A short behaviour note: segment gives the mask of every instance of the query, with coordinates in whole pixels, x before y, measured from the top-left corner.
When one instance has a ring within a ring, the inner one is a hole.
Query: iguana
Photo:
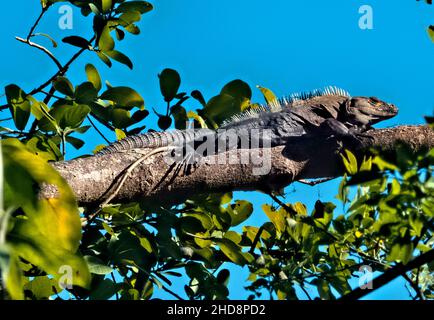
[[[345,91],[336,87],[328,87],[322,90],[317,90],[307,93],[294,94],[276,101],[265,106],[250,109],[229,119],[219,128],[220,132],[230,129],[241,136],[254,129],[268,131],[259,139],[268,139],[269,145],[273,147],[285,144],[292,139],[305,136],[332,137],[348,137],[357,139],[374,124],[393,117],[397,114],[398,110],[396,106],[382,101],[374,97],[352,97]],[[112,144],[97,153],[97,156],[134,149],[158,149],[163,151],[167,147],[181,146],[186,143],[206,139],[218,139],[218,133],[210,129],[199,129],[197,130],[175,130],[163,132],[152,132],[128,137]],[[227,146],[230,149],[238,146]]]
[[[175,170],[175,176],[183,165],[185,169],[192,167],[190,161],[193,157],[193,164],[198,163],[195,152],[185,152],[185,146],[192,145],[194,149],[197,142],[202,143],[204,139],[216,141],[225,137],[222,133],[230,130],[241,138],[256,139],[260,140],[255,145],[264,145],[271,147],[289,144],[292,139],[299,139],[303,137],[334,138],[341,139],[348,138],[359,141],[359,137],[374,124],[393,117],[397,114],[398,110],[394,105],[382,101],[374,97],[352,97],[345,91],[336,87],[328,87],[322,90],[317,90],[307,93],[294,94],[264,106],[257,107],[236,115],[222,124],[218,132],[210,129],[186,130],[175,130],[163,132],[152,132],[128,137],[112,144],[96,154],[98,156],[119,152],[126,152],[132,150],[145,154],[129,166],[123,174],[114,191],[108,192],[109,196],[100,206],[101,208],[110,202],[117,194],[129,175],[139,164],[152,155],[165,151],[182,150],[182,157]],[[240,148],[239,140],[227,145],[225,150]],[[250,134],[255,131],[263,131],[262,134]],[[212,152],[220,152],[219,149]]]
[[[231,130],[240,136],[246,135],[250,138],[256,138],[248,133],[254,130],[263,130],[264,134],[257,138],[264,140],[268,140],[266,145],[272,147],[283,145],[290,145],[291,139],[299,139],[303,137],[317,137],[321,139],[327,139],[333,137],[340,139],[349,138],[358,141],[365,131],[370,129],[372,125],[395,116],[398,112],[397,107],[373,97],[352,97],[344,90],[334,87],[328,87],[322,90],[317,90],[307,93],[294,94],[266,105],[251,109],[234,116],[222,124],[219,131],[209,129],[187,130],[175,130],[163,132],[152,132],[128,137],[112,144],[97,153],[96,157],[119,152],[127,152],[131,150],[144,150],[144,155],[130,165],[122,175],[115,189],[107,191],[108,197],[99,205],[99,209],[86,220],[90,221],[96,217],[105,205],[115,198],[127,178],[140,163],[152,155],[161,152],[183,148],[187,144],[193,144],[204,139],[218,140],[224,130]],[[227,149],[240,147],[237,142],[236,145],[228,145]],[[179,172],[179,166],[175,174]]]

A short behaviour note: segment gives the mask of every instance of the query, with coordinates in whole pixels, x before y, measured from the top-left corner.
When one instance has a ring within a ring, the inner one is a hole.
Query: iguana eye
[[[369,102],[373,105],[377,107],[381,106],[383,103],[382,101],[375,97],[370,97]]]

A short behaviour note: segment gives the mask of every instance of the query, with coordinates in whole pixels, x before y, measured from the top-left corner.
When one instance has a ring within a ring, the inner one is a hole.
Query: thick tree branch
[[[170,167],[164,160],[162,155],[153,156],[140,164],[126,180],[113,202],[128,202],[142,200],[151,200],[174,204],[200,192],[207,193],[234,190],[261,190],[266,192],[284,187],[297,180],[340,176],[343,172],[342,161],[336,151],[336,142],[312,139],[293,143],[287,147],[278,147],[267,150],[234,150],[218,155],[204,158],[198,168],[191,174],[174,177],[174,170],[170,171]],[[86,206],[100,203],[116,189],[116,183],[130,164],[138,159],[143,155],[133,152],[125,152],[96,157],[82,158],[66,162],[53,163],[53,165],[67,181],[74,191],[80,204]],[[415,151],[434,147],[434,131],[426,126],[401,126],[390,129],[373,130],[367,133],[374,139],[365,139],[357,153],[361,154],[373,146],[387,151],[393,150],[398,143],[404,143]],[[49,198],[56,197],[57,192],[54,186],[45,186],[40,195]],[[243,156],[246,160],[243,164],[225,161],[221,164],[217,163],[219,159],[231,157],[238,159]],[[267,174],[257,174],[258,168],[267,166],[268,162],[272,166]],[[258,163],[258,156],[263,158],[264,164]]]

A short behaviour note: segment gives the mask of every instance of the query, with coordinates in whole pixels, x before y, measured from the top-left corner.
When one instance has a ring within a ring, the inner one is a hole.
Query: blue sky
[[[434,45],[427,36],[426,27],[434,22],[434,8],[415,1],[371,0],[290,1],[284,0],[261,1],[257,0],[170,0],[153,0],[155,10],[143,16],[141,24],[142,35],[128,38],[116,48],[127,53],[135,64],[133,72],[118,63],[110,70],[89,53],[80,58],[67,75],[76,85],[85,80],[84,65],[89,62],[97,66],[103,77],[114,85],[128,85],[139,91],[145,99],[148,109],[164,110],[164,103],[159,91],[157,74],[167,67],[180,71],[182,79],[182,91],[200,90],[207,99],[218,93],[224,84],[234,79],[242,79],[253,87],[260,85],[272,89],[278,96],[333,85],[340,86],[354,95],[377,96],[398,106],[400,110],[399,115],[380,126],[423,123],[423,115],[432,115],[434,109],[433,62]],[[29,91],[50,77],[55,71],[55,65],[39,52],[14,40],[14,36],[25,36],[39,13],[39,0],[16,0],[3,3],[3,28],[0,37],[2,48],[0,53],[1,87],[14,83]],[[57,4],[42,22],[38,31],[48,33],[58,40],[70,35],[90,36],[91,19],[83,19],[75,9],[73,30],[61,30],[58,26]],[[332,201],[336,191],[336,181],[312,188],[298,185],[288,187],[288,202],[302,201],[310,207],[318,199]],[[237,198],[247,198],[255,203],[255,213],[248,223],[255,226],[265,220],[259,204],[269,200],[266,196],[256,193],[236,193]],[[409,298],[401,280],[373,293],[369,298]],[[359,29],[359,7],[369,4],[373,10],[373,30]],[[88,153],[104,140],[91,132],[85,136],[88,146],[78,152],[68,147],[68,158]],[[60,42],[60,47],[52,51],[64,60],[76,50]],[[231,281],[232,298],[246,298],[237,282]],[[155,117],[151,116],[145,120],[149,128],[155,128]],[[262,103],[260,92],[254,88],[254,99]],[[192,101],[185,105],[192,109],[200,107]],[[49,45],[43,38],[42,43]]]

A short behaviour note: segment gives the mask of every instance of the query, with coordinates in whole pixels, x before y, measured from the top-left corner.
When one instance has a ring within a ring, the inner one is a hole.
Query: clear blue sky
[[[259,85],[272,89],[278,96],[332,85],[343,87],[353,95],[373,95],[396,104],[400,110],[399,116],[383,124],[387,126],[423,123],[423,115],[432,115],[434,108],[434,94],[433,85],[434,65],[433,61],[434,45],[427,36],[426,27],[434,22],[434,7],[414,1],[372,0],[291,1],[283,0],[262,1],[256,0],[174,0],[170,1],[154,0],[155,11],[145,14],[141,23],[142,35],[129,38],[116,47],[129,55],[135,65],[133,72],[118,63],[110,70],[90,54],[84,55],[73,66],[67,76],[77,84],[85,80],[84,65],[90,61],[97,66],[104,78],[114,85],[128,85],[138,90],[145,99],[147,107],[163,110],[164,104],[159,92],[157,74],[166,67],[174,68],[181,73],[183,91],[201,90],[207,99],[217,94],[223,85],[232,79],[242,79],[252,86]],[[3,3],[0,62],[1,70],[0,87],[14,82],[29,91],[53,74],[56,67],[41,53],[14,40],[14,36],[25,36],[39,13],[39,0],[16,0]],[[58,4],[43,21],[38,31],[48,33],[58,40],[70,35],[90,36],[91,20],[82,18],[76,9],[73,30],[61,30],[58,26]],[[311,208],[316,199],[332,200],[336,192],[336,182],[312,188],[296,185],[288,188],[288,201],[302,201]],[[375,292],[369,298],[409,298],[401,280],[397,280],[394,284]],[[256,204],[255,215],[247,222],[253,226],[265,220],[259,206],[269,198],[256,193],[242,194],[235,196],[248,198]],[[359,25],[359,7],[366,4],[373,6],[374,30],[360,30]],[[91,152],[94,146],[103,142],[99,135],[87,134],[88,146],[79,153],[68,147],[69,157]],[[241,276],[234,276],[231,282],[232,298],[246,298],[236,281],[248,276],[244,271]],[[59,58],[69,57],[76,49],[60,43],[60,48],[52,50]],[[146,120],[150,128],[155,126],[155,116]],[[259,92],[254,89],[256,101],[262,101]],[[192,102],[188,106],[193,109],[199,107]]]

